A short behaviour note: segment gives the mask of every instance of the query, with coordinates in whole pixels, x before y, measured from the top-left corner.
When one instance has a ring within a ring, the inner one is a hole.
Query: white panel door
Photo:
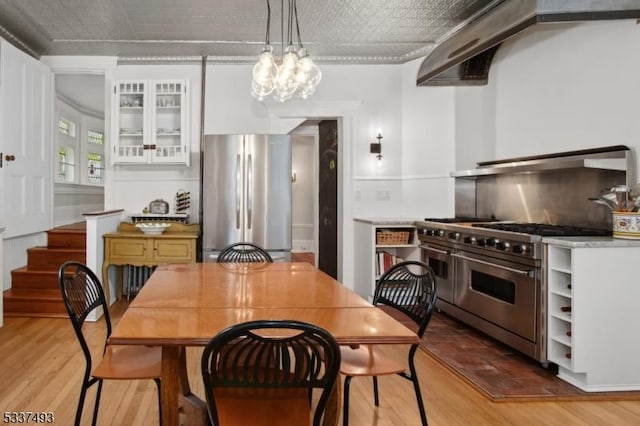
[[[0,168],[0,224],[6,228],[5,238],[9,238],[48,230],[51,225],[52,171],[52,113],[51,73],[48,67],[4,41],[0,39],[0,151],[2,155],[2,168]]]

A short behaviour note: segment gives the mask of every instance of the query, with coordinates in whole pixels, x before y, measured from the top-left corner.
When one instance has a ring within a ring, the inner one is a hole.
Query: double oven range
[[[542,237],[548,236],[610,235],[610,231],[599,229],[540,224],[500,222],[475,218],[436,218],[418,222],[421,256],[422,260],[432,267],[438,279],[438,295],[437,308],[531,357],[546,365],[545,322],[545,290],[543,286],[543,250]]]

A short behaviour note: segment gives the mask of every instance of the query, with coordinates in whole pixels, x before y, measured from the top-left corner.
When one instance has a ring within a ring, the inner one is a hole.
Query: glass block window
[[[89,130],[87,134],[87,140],[89,144],[102,145],[104,145],[104,133],[99,131],[91,130]]]
[[[90,183],[98,184],[103,183],[103,171],[104,167],[103,162],[103,155],[95,153],[89,153],[87,158],[88,162],[87,174],[87,178]]]
[[[72,148],[68,147],[60,147],[58,151],[58,180],[66,182],[73,182],[74,178],[75,167],[74,160],[74,153]]]

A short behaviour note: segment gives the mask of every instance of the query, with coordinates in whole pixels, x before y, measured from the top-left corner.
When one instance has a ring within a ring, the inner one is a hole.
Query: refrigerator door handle
[[[237,154],[236,169],[236,228],[240,230],[241,198],[241,156]]]
[[[252,225],[252,215],[253,193],[253,173],[252,156],[250,153],[248,156],[247,185],[247,203],[248,225],[248,229],[251,229]]]

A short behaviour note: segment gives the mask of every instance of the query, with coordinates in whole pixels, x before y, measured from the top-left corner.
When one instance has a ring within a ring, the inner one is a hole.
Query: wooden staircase
[[[50,229],[47,233],[47,247],[33,247],[27,250],[27,265],[11,271],[11,289],[3,292],[4,316],[49,317],[66,317],[67,315],[59,289],[58,278],[58,269],[60,265],[69,259],[86,263],[86,227],[85,222]]]

